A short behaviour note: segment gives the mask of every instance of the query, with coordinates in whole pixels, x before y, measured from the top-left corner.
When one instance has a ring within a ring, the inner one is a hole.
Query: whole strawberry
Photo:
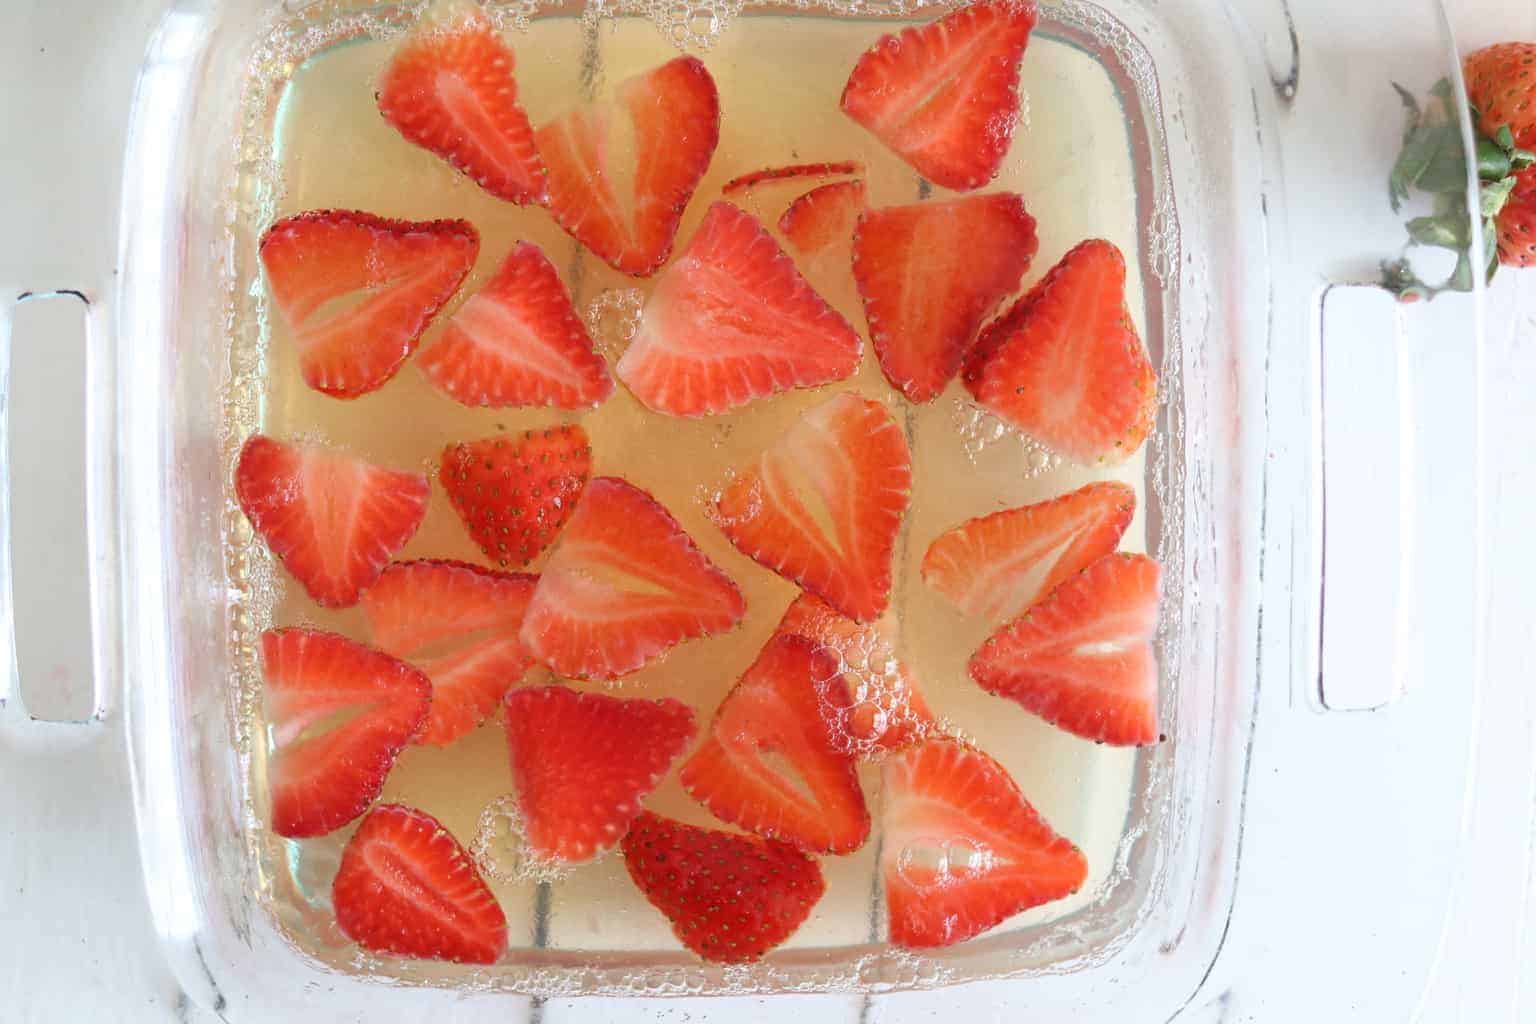
[[[1536,146],[1536,43],[1511,42],[1493,45],[1477,51],[1466,58],[1463,70],[1469,102],[1478,113],[1480,133],[1490,138],[1496,137],[1500,128],[1507,125],[1512,133],[1515,146],[1525,150]]]
[[[1516,176],[1516,184],[1504,206],[1496,216],[1499,261],[1504,265],[1514,267],[1536,266],[1536,167],[1522,172]]]

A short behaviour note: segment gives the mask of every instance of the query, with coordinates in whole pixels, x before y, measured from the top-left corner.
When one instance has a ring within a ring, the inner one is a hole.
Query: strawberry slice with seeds
[[[291,329],[303,379],[311,388],[339,398],[354,398],[379,388],[396,373],[438,311],[452,296],[477,259],[479,237],[472,225],[462,219],[419,222],[392,220],[357,211],[316,210],[289,217],[274,223],[261,238],[259,253],[276,308]]]
[[[537,144],[548,171],[549,209],[562,227],[597,256],[625,274],[648,277],[668,258],[683,212],[708,167],[719,138],[720,111],[718,93],[713,79],[698,58],[682,57],[619,84],[612,106],[584,106],[571,111],[537,130]],[[634,140],[634,154],[615,154],[616,117],[628,117]],[[620,190],[620,182],[631,182],[627,193]],[[615,166],[626,155],[631,166]]]
[[[815,853],[849,853],[863,844],[869,833],[870,821],[851,755],[842,751],[822,709],[829,687],[842,687],[838,662],[803,637],[778,635],[770,641],[718,709],[705,741],[682,768],[681,781],[686,791],[720,819]]]
[[[1098,559],[1114,551],[1135,513],[1135,490],[1120,482],[1097,482],[1051,500],[972,519],[938,536],[925,553],[921,569],[923,580],[967,614],[1001,623],[1022,613],[1039,598]]]
[[[545,566],[525,618],[521,636],[525,646],[537,660],[565,676],[588,679],[612,679],[636,670],[677,643],[732,629],[745,614],[745,603],[736,585],[702,553],[672,515],[644,490],[615,477],[598,477],[589,483],[558,546]]]
[[[889,614],[874,624],[860,624],[842,615],[812,595],[804,593],[791,604],[777,628],[777,634],[802,637],[835,660],[841,672],[843,687],[825,687],[821,709],[828,721],[836,750],[872,758],[917,743],[934,725],[933,716],[907,667],[896,657]]]
[[[1087,860],[1071,842],[1055,833],[1022,795],[1012,777],[991,757],[948,738],[929,740],[884,762],[883,844],[880,865],[886,896],[891,942],[907,948],[944,947],[969,939],[1026,909],[1066,897],[1080,889],[1087,877]]]
[[[506,948],[507,930],[504,914],[471,858],[455,838],[432,815],[397,804],[380,805],[366,817],[345,848],[332,887],[333,903],[341,932],[366,949],[379,954],[481,964],[493,964]]]
[[[591,447],[581,426],[568,424],[524,432],[519,438],[495,437],[450,445],[442,452],[438,478],[463,523],[487,557],[503,567],[525,565],[539,555],[552,541],[571,514],[590,473]]]
[[[904,432],[882,404],[844,393],[812,409],[753,465],[744,469],[725,488],[716,502],[718,524],[736,547],[751,558],[816,595],[843,615],[863,623],[879,618],[889,604],[892,556],[911,488],[911,458]]]
[[[831,161],[766,168],[747,173],[731,179],[722,186],[722,194],[729,195],[748,190],[758,185],[801,178],[821,178],[862,174],[864,169],[862,164],[856,161]]]
[[[721,963],[747,963],[757,960],[797,931],[826,890],[817,862],[785,843],[687,825],[649,812],[640,813],[621,843],[628,873],[647,900],[668,918],[680,943],[706,960]]]
[[[1066,456],[1083,464],[1122,462],[1140,448],[1152,426],[1156,408],[1156,374],[1125,307],[1125,262],[1117,247],[1105,240],[1088,240],[1075,247],[1007,313],[986,328],[967,360],[963,382],[976,401],[1006,422]]]
[[[995,176],[1007,152],[1019,114],[1018,66],[1037,18],[1035,4],[1026,0],[992,0],[969,4],[929,24],[882,36],[858,61],[842,93],[841,108],[923,176],[947,189],[966,190],[982,187]]]
[[[798,252],[806,256],[813,256],[831,247],[849,241],[866,201],[866,187],[860,180],[833,183],[817,187],[795,199],[778,220],[779,231]]]
[[[697,416],[722,413],[785,389],[820,385],[850,376],[858,366],[862,345],[854,329],[818,295],[756,219],[727,203],[714,203],[682,255],[659,278],[646,303],[635,338],[617,364],[616,373],[642,403],[653,410],[677,416]]]
[[[868,211],[859,220],[853,242],[853,270],[870,328],[872,342],[885,377],[912,402],[924,402],[936,397],[956,374],[981,325],[1001,301],[1016,290],[1037,249],[1035,223],[1016,194],[998,193],[940,202],[928,202]]]
[[[641,809],[641,802],[656,786],[695,734],[694,714],[688,706],[675,699],[650,700],[622,698],[595,693],[579,693],[560,685],[520,689],[507,694],[506,725],[514,783],[526,841],[537,858],[574,864],[589,860],[616,844]]]
[[[317,603],[327,607],[346,607],[356,603],[362,591],[376,580],[393,554],[414,535],[425,515],[430,488],[425,476],[391,470],[322,447],[288,444],[256,433],[241,448],[235,474],[235,492],[242,511],[270,549]]]
[[[498,572],[461,562],[425,560],[390,564],[360,602],[374,643],[385,652],[408,661],[428,675],[433,687],[432,706],[425,726],[414,742],[425,745],[447,745],[474,729],[493,713],[508,689],[521,679],[532,663],[518,638],[523,616],[538,578],[533,576]]]
[[[493,195],[517,204],[542,202],[545,195],[545,174],[529,119],[518,101],[514,55],[483,11],[466,0],[441,0],[429,7],[416,27],[401,43],[379,81],[377,103],[382,116],[410,142],[437,154]]]
[[[1120,746],[1146,745],[1158,741],[1157,716],[1158,667],[1152,643],[1157,621],[1160,568],[1152,558],[1137,554],[1109,554],[1062,584],[1031,609],[990,638],[970,659],[969,673],[985,690],[1014,700],[1039,717],[1075,735],[1101,743]]]
[[[596,406],[613,394],[614,385],[555,268],[536,245],[522,241],[513,248],[495,275],[454,313],[441,336],[420,357],[417,364],[435,386],[463,405],[496,407],[548,405],[570,410]]]
[[[427,716],[433,692],[426,676],[406,663],[332,633],[295,627],[264,632],[261,652],[266,720],[274,743],[267,772],[272,804],[272,829],[291,839],[324,835],[358,817],[377,796],[400,750],[418,733]]]

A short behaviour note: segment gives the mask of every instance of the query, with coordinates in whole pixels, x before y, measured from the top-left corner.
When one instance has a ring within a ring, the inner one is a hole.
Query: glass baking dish
[[[1387,538],[1395,573],[1385,615],[1354,622],[1352,607],[1324,608],[1342,546],[1371,533],[1350,508],[1327,503],[1330,464],[1354,474],[1359,453],[1329,454],[1328,389],[1369,388],[1383,368],[1329,361],[1328,340],[1345,331],[1394,341],[1394,368],[1429,360],[1442,408],[1392,424],[1400,452],[1418,439],[1475,455],[1475,336],[1460,359],[1434,354],[1421,339],[1473,335],[1476,321],[1429,309],[1407,317],[1355,287],[1398,244],[1401,226],[1380,195],[1400,124],[1391,78],[1421,90],[1459,70],[1438,3],[1407,3],[1395,16],[1412,44],[1359,71],[1330,55],[1327,39],[1369,38],[1367,18],[1284,0],[1044,1],[1036,37],[1093,60],[1118,99],[1132,158],[1144,335],[1162,378],[1160,416],[1146,457],[1146,545],[1166,566],[1159,644],[1165,741],[1135,755],[1132,795],[1108,870],[1069,914],[1015,925],[921,957],[883,945],[876,925],[857,942],[787,947],[748,969],[705,966],[682,952],[627,947],[622,935],[572,948],[547,942],[553,895],[542,893],[503,960],[487,969],[371,959],[306,921],[284,842],[262,830],[254,776],[262,745],[249,642],[271,613],[249,581],[257,551],[230,494],[233,452],[263,420],[264,335],[243,329],[259,293],[254,241],[273,211],[271,151],[285,83],[304,59],[350,41],[393,33],[412,8],[333,0],[172,3],[153,40],[132,105],[117,281],[92,292],[111,313],[112,347],[97,358],[89,519],[99,551],[92,574],[98,721],[126,721],[147,890],[165,951],[190,997],[234,1020],[456,1007],[457,1019],[501,1019],[525,997],[840,994],[865,997],[1005,980],[1009,1012],[1168,1020],[1194,999],[1222,944],[1237,875],[1253,725],[1262,683],[1288,691],[1309,711],[1370,705],[1352,689],[1327,686],[1331,634],[1380,628],[1394,655],[1378,672],[1389,696],[1411,688],[1416,674],[1473,662],[1470,623],[1450,622],[1438,655],[1418,650],[1412,627],[1446,600],[1477,608],[1476,528],[1453,541],[1460,515],[1402,461],[1378,471],[1417,512]],[[532,3],[506,10],[514,47],[519,20],[596,18],[653,26],[685,44],[749,38],[762,18],[855,18],[883,31],[942,9],[865,3],[837,13],[808,4],[732,6],[710,18],[691,9],[603,4],[591,10]],[[1354,219],[1349,247],[1318,242],[1318,218]],[[1294,26],[1310,18],[1337,31],[1309,52]],[[10,694],[8,730],[44,734]],[[1317,74],[1331,117],[1309,113],[1308,72]],[[1354,579],[1375,571],[1370,550],[1346,571]],[[1413,407],[1405,368],[1392,400]]]

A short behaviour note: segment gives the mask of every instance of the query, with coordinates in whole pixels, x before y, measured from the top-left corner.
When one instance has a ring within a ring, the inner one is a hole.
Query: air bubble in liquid
[[[527,845],[523,821],[514,796],[509,794],[492,801],[482,812],[468,851],[485,877],[504,884],[519,884],[557,881],[570,872],[570,865],[553,863],[533,855]]]
[[[600,293],[588,303],[583,315],[584,322],[599,351],[612,362],[621,357],[638,332],[645,296],[640,289],[609,289]]]

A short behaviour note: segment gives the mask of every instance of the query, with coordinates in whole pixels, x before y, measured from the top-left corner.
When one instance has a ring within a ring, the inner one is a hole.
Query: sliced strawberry
[[[518,438],[496,437],[450,445],[442,453],[438,477],[456,512],[486,556],[502,567],[527,565],[549,545],[569,517],[590,473],[591,447],[581,426],[567,424],[526,432]]]
[[[813,255],[850,239],[866,200],[866,187],[862,181],[855,180],[819,186],[795,199],[781,216],[778,225],[779,231],[801,255]]]
[[[592,480],[543,572],[524,621],[522,640],[534,657],[564,676],[589,679],[612,679],[633,671],[675,644],[733,628],[745,614],[745,602],[735,584],[703,554],[669,512],[644,491],[621,479],[603,476]]]
[[[445,561],[411,561],[390,564],[360,602],[373,639],[379,648],[420,668],[431,679],[434,700],[425,726],[414,742],[425,745],[447,745],[469,732],[491,715],[509,688],[521,679],[531,664],[518,637],[523,617],[538,577],[521,574],[502,573],[465,563]]]
[[[1035,4],[1026,0],[990,0],[967,5],[925,26],[905,29],[898,35],[886,35],[860,57],[842,94],[841,109],[929,180],[948,188],[965,191],[983,186],[995,176],[1007,152],[1019,114],[1018,66],[1037,18]]]
[[[967,361],[963,381],[977,401],[1006,422],[1081,464],[1117,463],[1131,456],[1143,443],[1152,426],[1156,404],[1156,374],[1125,307],[1125,263],[1118,249],[1106,240],[1087,240],[1073,249],[1007,313],[986,328]]]
[[[728,195],[747,190],[761,184],[806,177],[819,178],[862,174],[864,169],[862,164],[856,161],[833,161],[766,168],[744,174],[731,179],[722,186],[722,193]]]
[[[412,352],[429,323],[456,290],[476,260],[480,238],[471,224],[461,220],[418,222],[386,219],[358,211],[316,210],[289,217],[272,224],[262,238],[258,249],[275,305],[292,330],[303,380],[312,388],[338,398],[354,398],[383,386]]]
[[[591,106],[574,109],[537,130],[537,143],[549,174],[549,208],[562,227],[592,252],[622,272],[637,276],[649,276],[667,260],[684,210],[707,169],[719,138],[720,109],[716,85],[700,60],[684,56],[618,85],[614,107]],[[615,116],[628,116],[633,129],[634,153],[621,156],[612,149],[620,130],[611,123]],[[619,193],[620,182],[632,182],[629,194]],[[626,157],[632,172],[615,164]]]
[[[923,580],[967,614],[996,623],[1014,618],[1059,584],[1116,548],[1136,509],[1135,490],[1120,482],[1097,482],[1054,499],[969,520],[939,536],[929,547],[921,564]]]
[[[555,268],[535,244],[520,241],[485,286],[465,302],[449,320],[443,334],[418,358],[418,365],[434,385],[460,403],[471,406],[553,406],[566,409],[592,408],[609,397],[615,387]]]
[[[517,204],[542,202],[546,193],[545,174],[529,119],[519,103],[512,52],[483,11],[465,0],[441,0],[429,7],[414,30],[401,43],[379,81],[377,101],[380,112],[407,140],[438,155],[494,195]]]
[[[912,402],[925,402],[937,396],[957,372],[982,323],[1019,284],[1037,249],[1035,223],[1016,194],[1001,193],[931,202],[867,211],[859,220],[853,242],[853,270],[869,324],[872,342],[886,378]]]
[[[947,738],[933,739],[886,760],[884,767],[883,845],[880,865],[886,896],[891,942],[907,948],[943,947],[964,941],[1024,910],[1076,893],[1087,878],[1087,861],[1070,841],[1056,834],[1027,801],[1006,771],[988,755]]]
[[[642,403],[654,410],[678,416],[715,415],[789,388],[815,386],[850,376],[857,367],[862,345],[854,329],[816,293],[756,219],[726,202],[714,203],[682,255],[660,277],[646,303],[636,336],[617,364],[616,373]]]
[[[870,821],[851,755],[842,750],[821,708],[827,686],[840,682],[838,661],[802,636],[775,635],[719,707],[705,741],[683,766],[680,779],[687,792],[722,820],[815,853],[849,853],[863,844],[869,833]]]
[[[526,840],[534,855],[546,861],[585,862],[616,844],[641,809],[641,802],[656,786],[695,733],[693,710],[678,700],[628,699],[594,693],[579,693],[560,685],[513,690],[506,698],[506,727],[514,782]]]
[[[723,963],[753,962],[784,941],[803,923],[826,889],[819,866],[813,859],[784,843],[688,825],[643,811],[623,838],[622,847],[628,873],[646,898],[668,918],[679,941],[705,960]]]
[[[892,577],[891,560],[912,484],[910,452],[902,429],[882,404],[844,393],[814,408],[759,458],[731,481],[717,500],[718,523],[736,547],[759,563],[812,592],[841,613],[862,623],[878,618],[888,605]]]
[[[366,949],[380,954],[484,964],[494,963],[506,948],[507,930],[504,914],[466,851],[438,821],[426,813],[396,804],[383,804],[371,811],[347,844],[333,882],[332,899],[341,932]]]
[[[327,834],[359,816],[377,796],[399,751],[417,734],[425,720],[432,697],[431,686],[425,674],[392,657],[334,634],[310,629],[292,628],[266,631],[261,637],[266,721],[275,746],[268,759],[267,777],[271,794],[273,831],[286,837],[301,838]]]
[[[236,496],[243,512],[270,549],[317,603],[327,607],[345,607],[357,603],[361,592],[374,582],[392,555],[415,534],[426,512],[430,484],[424,476],[391,470],[322,447],[288,444],[256,433],[245,442],[238,459],[235,476]]]
[[[803,594],[790,605],[778,627],[777,634],[802,637],[835,660],[841,672],[843,687],[824,687],[821,709],[828,722],[835,747],[842,752],[876,756],[909,746],[922,738],[934,724],[933,716],[907,667],[897,659],[887,618],[867,626],[846,618],[811,594]]]
[[[1160,570],[1155,560],[1139,554],[1110,554],[1063,583],[1030,610],[991,637],[970,659],[969,673],[985,690],[1011,699],[1052,724],[1086,739],[1117,746],[1147,745],[1157,741],[1158,666],[1151,642],[1156,629]]]

